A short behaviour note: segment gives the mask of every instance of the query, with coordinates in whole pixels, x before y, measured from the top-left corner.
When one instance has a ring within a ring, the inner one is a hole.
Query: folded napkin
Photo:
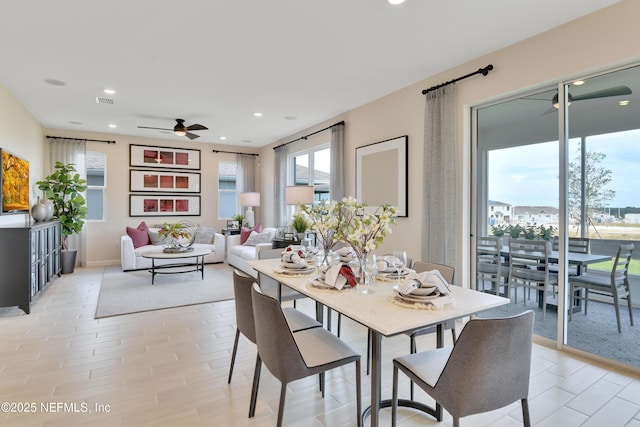
[[[422,287],[423,288],[434,287],[439,291],[441,295],[446,295],[450,294],[450,290],[449,285],[442,275],[438,270],[433,270],[412,274],[398,286],[399,292],[408,295],[417,289]]]
[[[281,262],[288,264],[295,264],[296,266],[303,267],[307,264],[303,254],[303,257],[296,251],[283,251],[281,257]]]
[[[392,256],[384,256],[379,258],[376,264],[377,271],[381,272],[390,273],[398,273],[401,269],[393,266],[400,262],[399,258]]]
[[[351,268],[347,265],[337,265],[331,267],[327,269],[322,278],[322,281],[328,285],[332,286],[340,291],[344,286],[349,286],[353,287],[357,285],[357,281],[353,273]]]
[[[352,260],[356,258],[352,248],[348,247],[344,247],[337,250],[336,249],[336,254],[344,261],[348,261]]]

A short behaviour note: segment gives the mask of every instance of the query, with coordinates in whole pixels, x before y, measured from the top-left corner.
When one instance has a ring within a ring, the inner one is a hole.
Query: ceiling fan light
[[[180,136],[185,136],[186,134],[186,130],[178,129],[176,130],[174,130],[174,134]]]
[[[552,100],[553,107],[557,109],[559,109],[559,105],[558,94],[555,94]],[[573,98],[572,98],[571,94],[568,94],[567,99],[567,107],[571,106]]]

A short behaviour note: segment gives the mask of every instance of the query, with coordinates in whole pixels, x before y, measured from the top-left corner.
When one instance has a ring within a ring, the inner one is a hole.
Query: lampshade
[[[244,192],[239,194],[239,202],[240,206],[249,207],[253,207],[260,206],[260,193],[256,192]]]
[[[314,188],[311,186],[287,186],[285,189],[285,199],[287,205],[306,204],[312,204],[314,200]]]

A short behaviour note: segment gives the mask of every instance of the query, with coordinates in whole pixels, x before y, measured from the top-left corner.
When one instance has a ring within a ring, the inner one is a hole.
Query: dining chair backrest
[[[436,400],[440,401],[447,410],[459,417],[488,411],[503,407],[517,400],[528,398],[534,316],[534,312],[529,310],[511,317],[486,319],[478,318],[470,320],[463,329],[435,386],[439,390]]]
[[[262,360],[273,375],[281,381],[288,382],[306,376],[307,368],[299,351],[292,333],[288,325],[280,304],[277,300],[261,292],[257,284],[252,287],[252,297],[258,352]]]
[[[587,254],[590,253],[590,238],[568,237],[568,252]],[[558,251],[559,249],[559,237],[555,235],[553,242],[553,250]]]
[[[241,333],[248,339],[255,344],[256,342],[256,336],[252,302],[251,289],[255,279],[234,268],[233,275],[234,296],[236,316],[236,326]]]
[[[509,243],[510,275],[516,277],[520,277],[524,276],[529,280],[540,282],[547,281],[549,276],[549,269],[550,265],[548,260],[550,248],[544,240],[532,240],[510,239]]]
[[[624,284],[628,285],[628,273],[629,265],[631,260],[632,252],[634,249],[634,244],[621,244],[618,250],[611,273],[611,282],[613,286],[617,285]]]
[[[448,283],[453,284],[455,277],[455,268],[447,265],[422,261],[415,261],[412,268],[418,273],[426,271],[437,270],[439,271]]]

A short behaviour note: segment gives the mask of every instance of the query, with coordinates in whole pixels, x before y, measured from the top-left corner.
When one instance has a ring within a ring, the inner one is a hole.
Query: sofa
[[[247,262],[258,259],[258,253],[263,250],[272,249],[272,240],[276,232],[276,228],[264,228],[261,233],[252,233],[254,238],[253,240],[251,234],[243,245],[241,242],[242,236],[241,234],[227,236],[227,243],[228,247],[227,256],[227,260],[228,264],[238,269],[251,276],[256,277],[256,271]]]
[[[153,251],[157,251],[160,247],[164,246],[165,242],[157,238],[157,228],[147,228],[142,224],[136,229],[127,226],[127,233],[121,236],[121,265],[123,271],[127,271],[145,269],[151,268],[151,259],[144,258],[143,254]],[[204,257],[204,264],[224,262],[225,252],[225,236],[216,232],[212,232],[212,237],[208,237],[206,240],[198,239],[198,234],[193,245],[196,248],[200,247],[210,249],[212,252]],[[175,260],[167,259],[168,260],[156,259],[154,264],[159,265],[175,263]],[[148,240],[145,241],[143,231],[148,233]],[[134,239],[136,243],[134,246]]]

